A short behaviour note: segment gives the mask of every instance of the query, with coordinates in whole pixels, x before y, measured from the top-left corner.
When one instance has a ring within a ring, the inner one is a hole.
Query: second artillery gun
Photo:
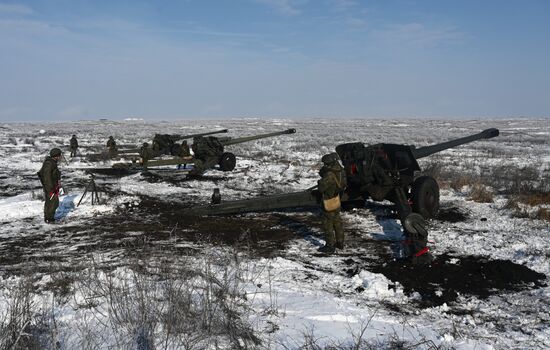
[[[395,204],[396,212],[407,234],[427,236],[425,219],[433,218],[439,210],[439,187],[435,179],[429,176],[414,177],[421,170],[417,160],[441,151],[478,140],[492,138],[499,135],[499,130],[492,128],[476,134],[429,146],[417,148],[411,145],[381,143],[373,145],[366,145],[360,142],[340,144],[336,148],[336,152],[342,161],[347,179],[347,188],[341,195],[342,204],[362,202],[369,198],[377,201],[388,200]],[[236,200],[196,207],[186,211],[186,215],[225,215],[250,212],[268,211],[304,207],[319,207],[322,200],[318,188],[314,187],[304,191],[240,200]]]
[[[212,136],[204,136],[200,135],[193,138],[193,143],[191,147],[193,151],[193,156],[183,157],[176,157],[169,159],[145,159],[140,163],[120,163],[113,165],[119,174],[125,168],[131,171],[150,169],[150,168],[186,164],[193,164],[193,167],[187,172],[192,176],[198,176],[203,174],[206,170],[214,168],[217,166],[220,171],[232,171],[236,165],[236,157],[234,153],[225,151],[225,147],[228,146],[252,141],[277,136],[288,134],[293,134],[297,131],[294,129],[287,129],[287,130],[251,136],[235,138],[226,137],[220,138]]]
[[[220,130],[214,131],[209,132],[185,135],[177,134],[155,134],[152,143],[152,149],[154,157],[158,157],[164,155],[180,156],[181,145],[178,141],[211,135],[223,133],[227,133],[229,129],[224,129]],[[141,148],[132,148],[130,149],[121,150],[117,153],[127,154],[132,153],[138,154]]]
[[[158,157],[164,155],[170,155],[178,156],[180,155],[181,145],[176,141],[191,139],[195,137],[212,135],[222,133],[227,133],[229,129],[223,129],[221,130],[213,131],[202,133],[184,135],[178,134],[155,134],[153,141],[153,156]],[[108,148],[105,152],[86,154],[87,159],[92,162],[104,160],[125,158],[138,160],[139,158],[140,147],[132,146],[129,148],[120,149],[121,146],[116,146],[112,149]]]

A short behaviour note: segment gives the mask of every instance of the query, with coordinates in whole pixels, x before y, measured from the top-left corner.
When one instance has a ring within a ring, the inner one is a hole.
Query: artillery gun
[[[499,135],[499,130],[492,128],[476,134],[429,146],[417,148],[415,146],[383,143],[372,145],[366,145],[360,142],[341,144],[336,147],[336,152],[342,161],[347,179],[347,188],[341,196],[342,205],[362,202],[369,198],[377,201],[388,200],[394,203],[400,220],[406,231],[412,234],[427,234],[425,227],[425,219],[433,218],[437,214],[439,207],[439,186],[434,178],[427,176],[414,177],[420,170],[417,160],[441,151],[478,140],[493,138]],[[320,193],[315,186],[305,191],[240,200],[236,200],[196,207],[185,211],[186,215],[224,215],[251,212],[270,211],[303,207],[319,207],[321,202]]]
[[[153,153],[161,155],[166,155],[179,156],[180,152],[181,144],[177,143],[177,141],[187,139],[191,139],[197,137],[202,137],[215,134],[223,133],[227,133],[229,129],[220,130],[211,132],[188,135],[171,134],[155,134],[152,145]]]
[[[187,135],[173,134],[155,134],[153,141],[153,151],[154,157],[158,157],[162,155],[168,155],[179,156],[180,154],[181,144],[177,143],[177,141],[194,138],[195,137],[205,136],[222,133],[227,133],[229,129],[223,129],[221,130]],[[117,149],[116,152],[106,152],[91,154],[86,155],[90,161],[96,161],[117,158],[127,158],[138,161],[139,157],[140,148],[135,146],[125,149]]]
[[[112,173],[119,175],[126,170],[128,173],[157,167],[170,166],[179,166],[183,164],[193,164],[193,168],[189,170],[182,170],[192,176],[201,176],[206,170],[218,167],[218,169],[225,172],[234,170],[236,163],[236,156],[230,152],[226,152],[225,147],[228,146],[247,142],[266,138],[288,134],[293,134],[297,131],[294,129],[287,129],[287,130],[251,136],[236,138],[232,138],[228,137],[220,138],[212,136],[204,136],[200,135],[193,138],[192,148],[194,155],[185,157],[176,157],[169,159],[150,159],[145,160],[141,163],[120,163],[114,164]],[[94,170],[100,171],[104,174],[110,173],[109,169],[101,169],[99,168]]]
[[[269,133],[252,136],[236,138],[219,138],[210,136],[208,137],[199,136],[194,138],[192,148],[194,155],[193,169],[190,173],[190,175],[199,175],[218,164],[221,171],[232,171],[236,165],[236,157],[233,153],[225,151],[225,147],[228,146],[247,142],[266,138],[288,134],[293,134],[297,131],[294,129],[288,129],[283,131]]]

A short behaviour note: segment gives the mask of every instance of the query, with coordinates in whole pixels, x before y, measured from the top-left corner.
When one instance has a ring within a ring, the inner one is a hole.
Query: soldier
[[[42,167],[38,173],[44,192],[45,197],[44,212],[44,219],[46,223],[55,223],[54,215],[59,204],[60,179],[61,175],[57,165],[62,156],[62,151],[58,148],[53,148],[50,152],[50,156],[46,157],[43,163]]]
[[[186,140],[183,140],[180,149],[180,157],[185,158],[185,157],[189,157],[191,154],[190,155],[190,150],[189,145],[188,145]]]
[[[182,158],[186,158],[191,156],[189,145],[188,145],[186,140],[183,140],[181,145],[180,148],[180,152],[179,156]],[[186,163],[178,165],[178,169],[180,169],[182,166],[184,170],[185,169],[186,169]]]
[[[77,135],[72,135],[72,137],[70,140],[70,157],[74,157],[77,155],[78,143],[76,136]]]
[[[151,148],[149,148],[149,144],[146,142],[145,142],[140,149],[139,154],[140,155],[142,164],[144,168],[147,168],[147,164],[150,159],[153,158],[153,152]]]
[[[347,182],[343,167],[339,164],[339,156],[335,153],[331,153],[323,156],[321,160],[324,164],[319,173],[321,178],[318,182],[318,188],[322,196],[323,202],[322,209],[323,223],[326,244],[322,247],[318,251],[329,254],[334,252],[335,248],[344,249],[344,234],[340,214],[341,205],[340,204],[340,194],[346,189]]]
[[[113,137],[114,136],[109,136],[109,138],[107,142],[107,146],[109,155],[109,157],[113,158],[116,157],[117,153],[117,147],[116,142]]]

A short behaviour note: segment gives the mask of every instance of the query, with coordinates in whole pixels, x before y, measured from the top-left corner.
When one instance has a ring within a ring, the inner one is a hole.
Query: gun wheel
[[[227,152],[225,154],[224,152],[220,158],[219,167],[220,165],[220,170],[225,171],[231,171],[235,168],[236,164],[236,158],[234,154]]]
[[[426,219],[432,218],[436,216],[439,209],[439,186],[434,178],[427,176],[421,176],[413,182],[411,193],[412,207],[413,212],[418,213]]]

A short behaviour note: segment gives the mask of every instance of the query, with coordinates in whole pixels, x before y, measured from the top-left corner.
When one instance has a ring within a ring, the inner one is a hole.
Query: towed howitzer
[[[235,138],[219,138],[210,136],[206,137],[199,136],[194,138],[192,148],[194,155],[194,166],[189,175],[199,175],[218,164],[221,171],[230,171],[234,169],[236,165],[236,157],[233,153],[225,151],[225,147],[228,146],[247,142],[266,138],[288,134],[293,134],[297,131],[293,128],[287,130],[251,136]]]
[[[113,167],[120,169],[126,168],[133,171],[141,169],[147,169],[155,167],[164,166],[178,165],[178,169],[181,164],[193,164],[193,168],[188,170],[182,170],[192,176],[199,176],[207,170],[213,168],[218,165],[220,171],[232,171],[236,165],[236,157],[233,153],[225,151],[225,146],[227,146],[257,140],[265,138],[295,133],[296,129],[286,129],[288,130],[245,137],[235,138],[221,138],[210,136],[194,136],[192,147],[194,156],[176,157],[169,159],[148,159],[141,163],[122,163],[114,164]]]
[[[155,134],[153,139],[152,148],[155,156],[162,155],[168,155],[179,156],[180,154],[181,144],[176,142],[180,140],[191,139],[197,137],[202,137],[222,133],[227,133],[228,129],[219,130],[210,132],[193,134],[189,135],[171,134]]]
[[[382,143],[373,145],[366,145],[360,142],[341,144],[335,148],[342,162],[347,180],[347,187],[341,195],[341,204],[362,203],[369,198],[377,201],[388,200],[394,203],[400,220],[406,231],[412,234],[427,234],[425,227],[425,219],[433,218],[437,214],[439,207],[439,187],[435,179],[429,176],[422,176],[415,178],[415,173],[421,170],[416,160],[441,151],[478,140],[493,138],[499,135],[499,130],[492,128],[476,134],[429,146],[418,148],[408,145]],[[251,212],[269,211],[293,208],[320,207],[321,196],[316,186],[304,191],[241,200],[237,200],[195,207],[186,211],[186,214],[197,215],[224,215]]]
[[[195,137],[211,135],[221,133],[227,133],[229,129],[223,129],[221,130],[187,135],[173,134],[155,134],[153,141],[153,152],[154,158],[165,154],[177,156],[180,154],[181,145],[175,142],[180,140],[191,139]],[[127,149],[121,149],[115,148],[115,151],[110,150],[99,153],[89,154],[86,157],[91,161],[97,161],[125,157],[134,160],[139,160],[139,156],[140,148],[134,146]]]
[[[171,155],[176,156],[180,155],[181,144],[177,143],[177,141],[188,139],[191,139],[196,137],[212,135],[222,133],[227,133],[229,129],[224,129],[220,130],[214,131],[209,132],[185,135],[177,134],[155,134],[152,143],[152,148],[154,156],[157,157],[163,155]],[[122,154],[126,154],[130,153],[135,154],[139,153],[140,148],[131,148],[129,149],[118,150],[118,153]]]

